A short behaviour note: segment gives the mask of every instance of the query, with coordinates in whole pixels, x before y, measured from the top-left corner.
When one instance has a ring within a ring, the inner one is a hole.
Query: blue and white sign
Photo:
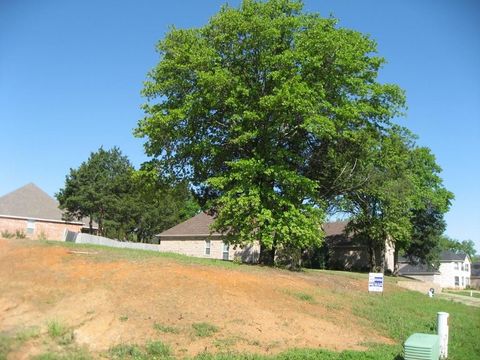
[[[369,273],[369,279],[368,288],[369,292],[383,292],[384,282],[384,274],[382,273]]]

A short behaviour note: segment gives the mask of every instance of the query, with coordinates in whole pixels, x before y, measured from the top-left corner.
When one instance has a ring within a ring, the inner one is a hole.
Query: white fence
[[[143,250],[160,251],[160,246],[156,244],[139,243],[118,241],[119,240],[113,240],[105,237],[93,235],[85,233],[74,233],[69,231],[66,235],[66,241],[72,242],[80,244],[90,244],[121,248],[138,249]]]

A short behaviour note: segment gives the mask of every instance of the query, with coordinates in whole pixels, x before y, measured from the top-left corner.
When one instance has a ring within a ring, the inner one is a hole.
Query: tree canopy
[[[147,164],[138,171],[134,169],[127,157],[122,154],[119,148],[115,147],[109,151],[101,148],[96,152],[91,153],[90,157],[76,169],[70,169],[70,173],[66,176],[65,185],[56,195],[61,208],[65,210],[66,217],[77,219],[89,218],[91,228],[94,221],[98,226],[98,232],[102,235],[123,240],[146,241],[151,241],[156,234],[184,220],[197,212],[198,208],[186,183],[169,183],[158,177],[159,172],[153,164]]]
[[[384,59],[376,55],[376,44],[370,37],[355,31],[338,27],[335,19],[304,12],[300,1],[274,0],[264,2],[244,0],[238,9],[226,5],[202,28],[184,29],[172,28],[157,45],[161,60],[150,73],[142,92],[148,101],[144,106],[145,118],[139,122],[135,135],[146,138],[145,151],[159,163],[164,176],[189,181],[204,207],[215,209],[217,216],[213,228],[229,233],[228,242],[242,245],[258,239],[265,250],[280,247],[302,248],[320,244],[324,235],[320,229],[330,205],[340,197],[374,180],[363,176],[370,165],[372,152],[381,152],[382,145],[389,136],[393,118],[402,113],[405,105],[405,94],[397,85],[380,83],[377,78]]]

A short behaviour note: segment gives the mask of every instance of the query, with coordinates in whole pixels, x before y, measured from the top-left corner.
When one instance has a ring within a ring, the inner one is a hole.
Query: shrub
[[[3,238],[7,239],[11,239],[15,237],[15,234],[10,232],[7,230],[2,230],[4,231],[0,231],[2,232],[0,233]]]
[[[15,232],[15,237],[18,239],[25,239],[26,237],[26,235],[24,231],[22,230],[18,230],[18,228]]]

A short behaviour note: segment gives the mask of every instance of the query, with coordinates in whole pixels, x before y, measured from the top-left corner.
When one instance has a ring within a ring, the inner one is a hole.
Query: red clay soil
[[[343,277],[341,282],[328,275],[307,275],[278,270],[244,266],[232,269],[207,265],[185,264],[169,258],[157,257],[130,259],[111,255],[112,251],[78,249],[88,254],[71,252],[71,248],[48,245],[32,241],[0,240],[0,333],[14,334],[27,326],[37,326],[45,335],[48,322],[56,319],[73,329],[74,341],[80,345],[86,345],[92,353],[102,353],[118,343],[139,344],[158,339],[170,345],[176,355],[194,355],[203,351],[217,352],[227,350],[256,353],[276,353],[294,347],[323,348],[336,350],[351,349],[364,349],[361,344],[377,342],[392,343],[367,327],[367,323],[353,315],[348,304],[342,303],[341,291],[365,291],[364,281]],[[217,326],[220,331],[209,337],[196,336],[191,324],[205,322]],[[25,358],[41,351],[41,342],[26,344],[13,358]],[[155,323],[175,328],[177,333],[164,333],[153,327]],[[301,299],[303,294],[311,295],[313,299]]]

